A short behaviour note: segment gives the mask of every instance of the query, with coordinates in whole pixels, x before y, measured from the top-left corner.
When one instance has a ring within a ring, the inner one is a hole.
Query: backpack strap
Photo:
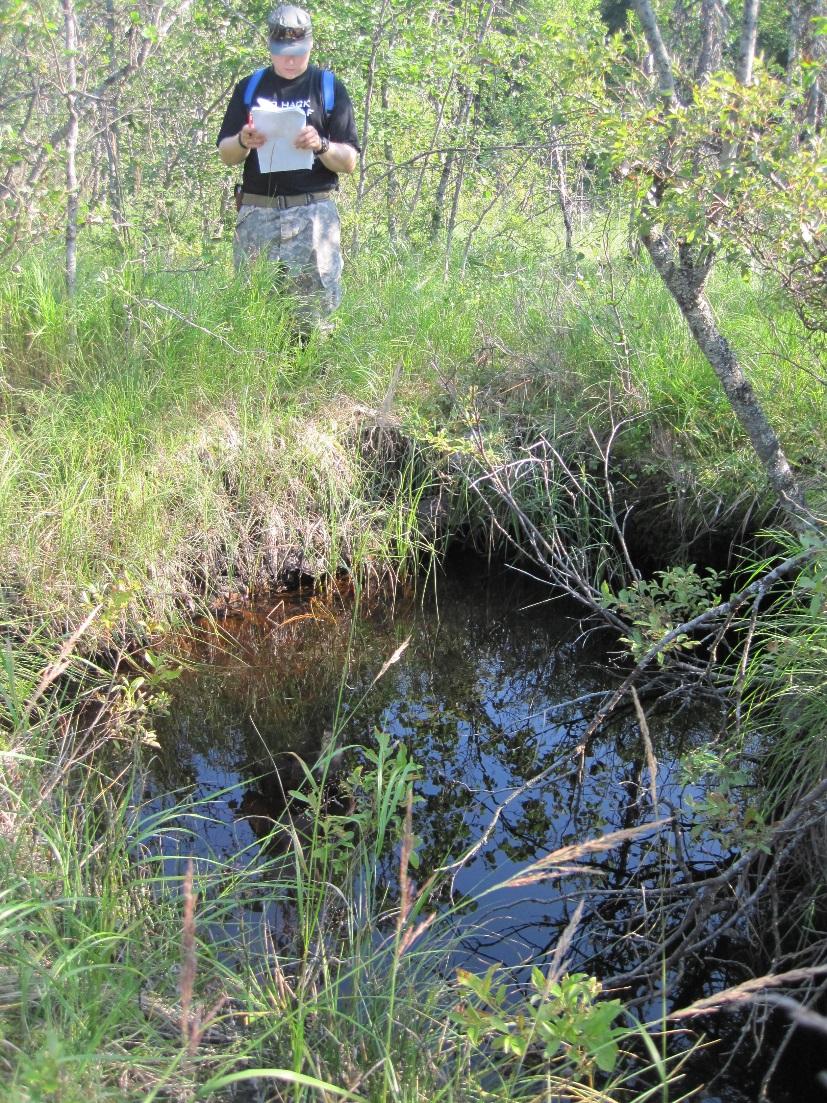
[[[324,114],[324,123],[327,124],[327,119],[334,107],[335,101],[335,84],[333,71],[327,69],[320,69],[321,92]],[[267,71],[269,67],[264,67],[251,74],[246,83],[243,100],[245,108],[250,109],[257,88],[262,78]]]
[[[244,94],[244,105],[248,110],[251,108],[255,92],[263,76],[267,71],[267,66],[256,71],[248,78]]]
[[[322,96],[325,114],[328,115],[332,112],[334,105],[335,92],[334,75],[332,71],[328,69],[322,69],[321,74]]]
[[[331,70],[323,68],[318,68],[319,84],[319,94],[322,101],[323,110],[322,115],[322,125],[326,127],[329,120],[329,116],[333,109],[335,96],[334,75]]]

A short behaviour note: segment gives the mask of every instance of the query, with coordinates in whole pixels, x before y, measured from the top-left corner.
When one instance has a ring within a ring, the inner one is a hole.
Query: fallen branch
[[[767,989],[806,982],[827,975],[827,964],[789,971],[784,973],[754,978],[743,983],[697,1001],[687,1007],[670,1013],[668,1017],[672,1022],[733,1008],[759,998]],[[821,1027],[827,1033],[827,1020],[818,1015],[814,1017],[820,1021]],[[792,1004],[799,1012],[804,1010],[796,1002],[788,999],[785,1003]]]

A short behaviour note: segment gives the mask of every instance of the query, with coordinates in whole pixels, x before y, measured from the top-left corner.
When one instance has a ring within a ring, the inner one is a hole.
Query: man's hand
[[[321,137],[316,129],[310,125],[306,125],[299,132],[294,142],[296,148],[310,150],[319,155],[322,162],[327,168],[336,173],[352,173],[358,163],[358,155],[355,149],[346,143],[340,142],[329,142],[326,153],[320,154],[323,145]]]
[[[296,149],[310,150],[317,153],[322,148],[322,140],[317,130],[312,125],[305,125],[299,132],[294,142]]]
[[[249,149],[258,149],[265,143],[267,139],[264,133],[259,131],[251,124],[247,124],[240,130],[240,140],[241,144]]]

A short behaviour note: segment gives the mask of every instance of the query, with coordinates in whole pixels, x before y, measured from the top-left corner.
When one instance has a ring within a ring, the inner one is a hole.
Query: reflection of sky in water
[[[407,742],[425,772],[416,826],[429,852],[424,868],[457,858],[482,835],[503,804],[511,798],[490,840],[456,878],[456,892],[470,898],[486,894],[473,919],[483,927],[465,940],[468,951],[484,965],[495,961],[515,964],[551,951],[581,896],[596,886],[620,893],[626,886],[652,843],[633,844],[590,859],[595,875],[527,888],[495,888],[553,849],[654,819],[637,722],[621,721],[591,745],[579,777],[578,742],[611,679],[605,666],[564,640],[558,623],[553,631],[534,629],[516,664],[503,662],[503,654],[514,654],[508,631],[491,643],[478,634],[474,699],[457,699],[445,682],[451,680],[439,659],[427,668],[399,673],[396,696],[381,715],[382,727]],[[583,924],[572,946],[577,964],[603,973],[619,968],[618,954],[610,949],[627,934],[611,923]],[[681,784],[669,737],[695,740],[709,731],[684,721],[679,732],[652,731],[662,744],[657,775],[658,798],[683,807],[691,791]],[[513,800],[514,793],[541,770],[551,770],[544,780]],[[721,855],[716,845],[706,855],[699,845],[694,856],[699,866]],[[519,618],[512,618],[512,631],[519,631]]]
[[[147,778],[155,809],[172,801],[162,793],[190,786],[195,799],[209,801],[210,817],[185,819],[193,838],[166,851],[229,858],[242,866],[255,859],[255,836],[247,817],[279,815],[281,793],[300,781],[292,751],[312,762],[333,724],[340,695],[343,743],[368,744],[378,728],[405,742],[423,772],[413,829],[420,838],[421,875],[458,857],[479,840],[500,806],[533,776],[552,766],[544,781],[510,802],[488,840],[454,882],[455,900],[487,894],[473,912],[473,934],[465,934],[464,964],[519,963],[550,952],[584,894],[592,908],[572,942],[571,963],[606,978],[633,968],[647,950],[635,934],[627,891],[636,880],[655,895],[663,878],[662,854],[653,836],[586,858],[591,873],[520,888],[494,888],[553,849],[653,820],[644,748],[636,718],[627,711],[594,741],[581,762],[576,747],[604,692],[617,686],[618,675],[597,639],[582,641],[580,625],[557,604],[538,604],[538,591],[513,575],[445,581],[435,599],[374,608],[354,622],[349,607],[275,603],[268,618],[239,616],[224,622],[225,639],[208,635],[195,657],[201,664],[175,684],[170,715],[158,728],[162,749]],[[709,737],[721,719],[712,712],[666,717],[649,700],[645,705],[658,764],[659,815],[687,807],[687,797],[702,795],[682,785],[676,760],[681,748]],[[695,875],[706,870],[723,854],[720,842],[697,842],[687,858]],[[387,658],[409,636],[410,646],[370,692],[365,692]],[[706,977],[675,994],[685,1003],[703,993]],[[393,884],[396,875],[391,857],[385,874]]]

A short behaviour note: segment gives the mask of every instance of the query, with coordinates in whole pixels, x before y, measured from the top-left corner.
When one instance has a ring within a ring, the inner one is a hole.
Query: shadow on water
[[[214,631],[189,644],[192,667],[175,686],[169,715],[157,725],[161,748],[146,779],[155,808],[185,788],[211,804],[211,818],[195,822],[191,850],[202,855],[255,855],[255,843],[284,808],[284,794],[300,782],[298,756],[312,763],[335,726],[342,744],[370,744],[379,729],[404,742],[422,771],[414,822],[422,871],[442,866],[479,847],[455,877],[453,903],[466,900],[468,920],[459,963],[479,970],[495,962],[517,967],[551,954],[581,900],[588,900],[587,917],[575,931],[570,963],[603,979],[621,978],[623,994],[644,1014],[658,1012],[634,978],[644,958],[663,952],[640,921],[641,899],[664,890],[674,867],[651,834],[595,856],[579,872],[563,880],[507,889],[493,888],[555,848],[642,824],[675,810],[682,818],[704,792],[684,779],[679,760],[684,751],[713,737],[725,720],[713,705],[669,711],[650,701],[645,705],[657,762],[657,812],[653,807],[645,750],[635,713],[623,713],[591,744],[585,757],[577,752],[579,739],[605,693],[617,686],[618,672],[603,638],[586,636],[573,608],[547,601],[548,591],[514,574],[487,575],[476,562],[441,579],[436,592],[362,604],[359,614],[346,593],[324,600],[283,595],[260,607],[229,612]],[[688,961],[673,968],[669,990],[675,1007],[751,976],[749,932],[735,928],[704,962]],[[702,879],[730,854],[725,840],[701,836],[681,858],[681,877]],[[706,1100],[745,1103],[756,1098],[761,1076],[736,1067]],[[775,1103],[824,1099],[813,1086],[816,1059],[804,1052],[800,1083],[778,1084]],[[408,639],[404,654],[371,689],[371,683],[385,662]],[[706,1080],[722,1066],[721,1048],[699,1074]],[[665,909],[664,930],[682,920],[679,912]],[[542,784],[527,784],[543,770]],[[396,879],[390,859],[386,877]]]

